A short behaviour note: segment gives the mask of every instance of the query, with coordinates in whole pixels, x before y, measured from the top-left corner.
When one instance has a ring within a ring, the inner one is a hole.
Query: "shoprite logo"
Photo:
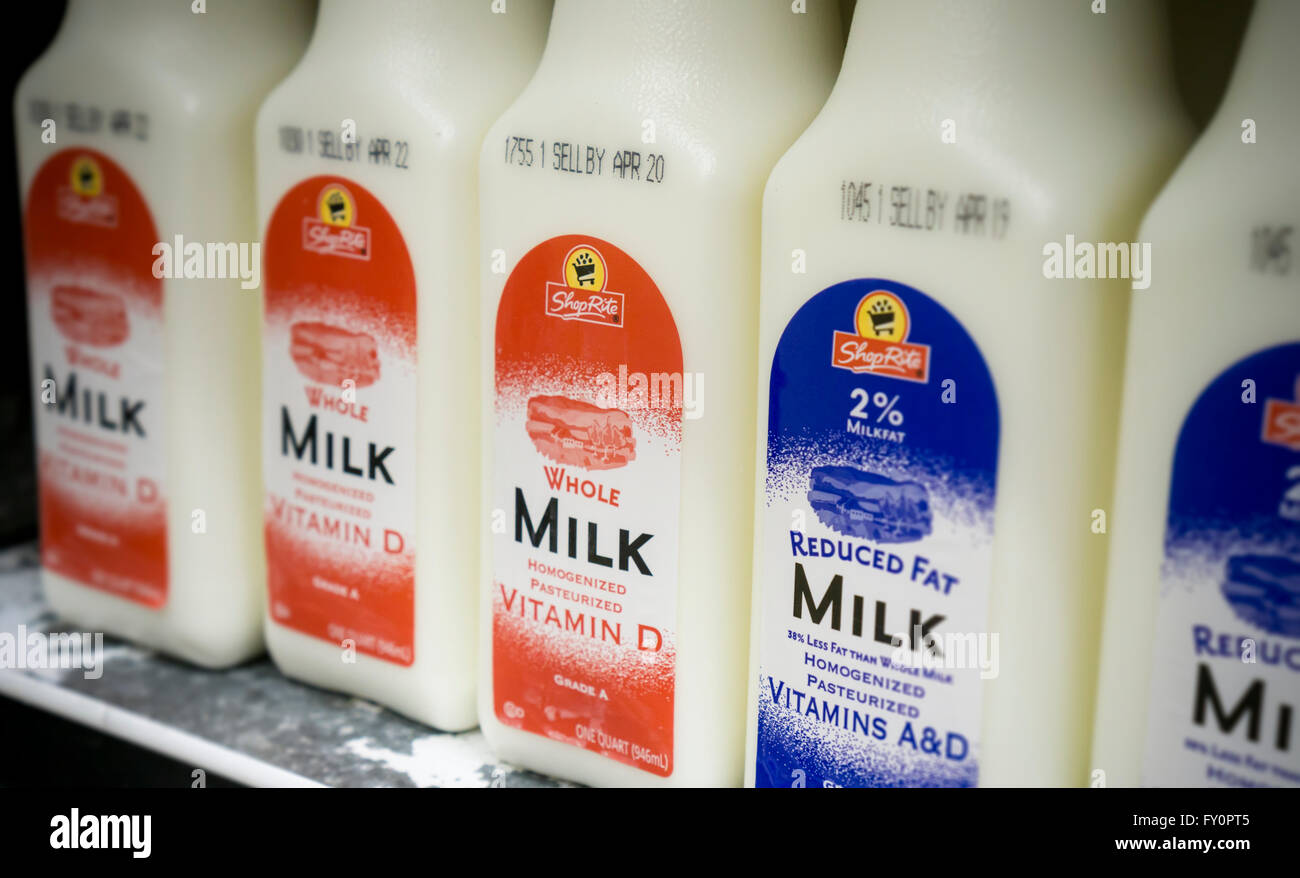
[[[866,373],[922,383],[928,383],[930,347],[907,342],[911,327],[910,313],[899,297],[885,290],[875,290],[861,299],[855,311],[855,333],[834,331],[832,365],[857,373]]]
[[[1294,401],[1272,398],[1266,401],[1262,434],[1262,440],[1266,443],[1279,445],[1300,452],[1300,376],[1297,376]]]
[[[58,215],[65,221],[108,228],[115,228],[118,220],[118,205],[115,197],[104,192],[104,177],[99,165],[91,156],[83,155],[73,160],[69,168],[69,185],[59,187],[56,194]]]
[[[564,282],[546,282],[545,314],[566,321],[578,321],[622,328],[624,324],[624,297],[622,293],[606,290],[606,261],[596,249],[588,245],[580,245],[569,251],[564,260],[563,269]]]
[[[335,183],[325,187],[318,196],[315,216],[304,217],[303,246],[308,251],[369,261],[371,255],[370,229],[354,225],[356,217],[356,202],[351,193],[340,184]]]
[[[97,162],[89,156],[82,156],[73,162],[70,172],[70,181],[73,191],[78,195],[84,197],[95,197],[101,193],[103,185],[102,173]]]

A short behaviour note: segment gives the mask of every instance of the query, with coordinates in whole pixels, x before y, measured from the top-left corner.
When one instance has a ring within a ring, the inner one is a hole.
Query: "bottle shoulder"
[[[414,67],[385,72],[376,69],[363,76],[339,77],[335,68],[310,53],[269,92],[258,111],[259,138],[285,121],[303,125],[339,127],[346,118],[373,132],[388,128],[388,136],[425,140],[440,149],[478,150],[485,132],[525,84],[530,70],[524,65],[516,65],[489,84],[480,86],[481,71]]]
[[[72,101],[116,109],[124,108],[152,114],[156,124],[166,124],[168,119],[176,119],[184,128],[193,128],[195,119],[219,123],[222,118],[249,113],[256,105],[262,83],[250,81],[248,75],[226,77],[219,74],[223,66],[215,61],[181,65],[167,63],[165,59],[122,55],[108,51],[75,52],[53,49],[35,63],[23,77],[16,92],[16,100]]]
[[[1141,126],[1043,125],[1008,132],[982,131],[958,118],[902,113],[849,112],[845,103],[832,100],[776,163],[764,194],[770,209],[795,211],[818,200],[828,184],[870,188],[888,203],[891,191],[928,193],[955,198],[971,195],[1009,201],[1016,214],[1015,227],[1079,232],[1079,225],[1111,227],[1126,217],[1131,227],[1190,143],[1191,135],[1186,119],[1175,107],[1153,107]],[[1132,235],[1132,227],[1115,233]]]
[[[1300,179],[1294,171],[1293,137],[1275,132],[1266,140],[1251,142],[1243,141],[1243,130],[1230,122],[1226,124],[1212,123],[1185,157],[1151,205],[1142,222],[1143,239],[1173,239],[1194,240],[1221,239],[1225,233],[1246,223],[1300,224]]]
[[[585,152],[589,146],[608,156],[608,161],[646,161],[649,156],[661,156],[673,164],[678,173],[686,173],[699,182],[731,182],[749,189],[762,184],[774,163],[812,119],[825,94],[814,86],[798,88],[764,106],[759,99],[715,112],[678,104],[671,98],[634,94],[614,89],[575,95],[551,82],[534,82],[490,126],[483,147],[483,167],[487,173],[512,171],[499,161],[503,143],[515,138],[545,147],[547,160],[557,167],[564,165],[567,148]]]
[[[1300,339],[1300,260],[1296,253],[1300,223],[1300,188],[1282,143],[1263,148],[1242,142],[1235,124],[1211,124],[1153,201],[1141,223],[1137,239],[1151,248],[1151,288],[1133,295],[1133,330],[1154,344],[1219,354],[1209,360],[1223,363],[1269,344]]]

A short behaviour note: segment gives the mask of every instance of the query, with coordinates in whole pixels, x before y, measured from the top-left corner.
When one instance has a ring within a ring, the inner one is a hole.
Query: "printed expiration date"
[[[615,149],[561,140],[549,140],[507,135],[504,146],[504,160],[506,164],[561,173],[603,177],[632,182],[662,183],[665,175],[666,161],[663,154],[630,149]]]

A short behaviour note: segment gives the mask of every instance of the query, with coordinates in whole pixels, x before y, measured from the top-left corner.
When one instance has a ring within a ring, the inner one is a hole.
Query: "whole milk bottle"
[[[1095,532],[1107,509],[1128,287],[1147,266],[1127,261],[1140,210],[1169,171],[1188,135],[1173,94],[1159,6],[1112,2],[1099,14],[1086,3],[935,0],[858,2],[840,77],[823,111],[775,168],[764,195],[760,315],[754,621],[747,769],[749,783],[777,787],[1079,785],[1085,780],[1106,536]],[[1102,280],[1095,254],[1107,241],[1125,261]]]
[[[760,202],[764,177],[824,101],[834,77],[841,31],[834,3],[730,0],[618,3],[558,0],[542,64],[528,88],[487,134],[481,158],[486,539],[481,611],[480,722],[497,755],[521,765],[585,783],[608,785],[737,785],[741,782],[750,571],[753,408]]]
[[[1232,79],[1215,118],[1149,210],[1138,238],[1151,245],[1155,268],[1150,288],[1133,296],[1128,347],[1092,761],[1095,783],[1116,786],[1300,786],[1300,533],[1300,268],[1295,251],[1300,220],[1300,184],[1295,145],[1300,139],[1300,55],[1300,4],[1262,0],[1255,7]]]
[[[551,5],[549,0],[510,0],[509,4],[458,0],[323,0],[312,41],[301,63],[264,103],[257,126],[258,194],[266,260],[263,334],[263,457],[268,596],[266,635],[271,657],[286,675],[375,700],[420,721],[454,731],[475,726],[480,443],[477,162],[484,132],[527,82],[541,56]]]
[[[257,359],[248,349],[257,329],[260,274],[251,141],[255,111],[264,94],[298,59],[309,35],[313,6],[305,0],[213,0],[205,4],[151,0],[71,0],[57,37],[20,83],[14,104],[25,232],[27,286],[39,475],[42,581],[54,612],[79,627],[126,637],[204,666],[228,666],[261,653],[264,592],[259,519]]]

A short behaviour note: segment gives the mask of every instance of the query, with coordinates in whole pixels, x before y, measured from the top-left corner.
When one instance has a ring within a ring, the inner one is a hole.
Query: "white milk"
[[[1300,6],[1279,0],[1258,3],[1232,81],[1216,117],[1151,208],[1138,237],[1152,246],[1155,273],[1149,290],[1134,293],[1126,369],[1093,756],[1094,784],[1161,786],[1300,786],[1300,498],[1300,270],[1295,253],[1300,204],[1295,145],[1300,136],[1300,62],[1294,48],[1300,33]]]
[[[27,246],[28,297],[40,472],[43,582],[54,610],[76,626],[118,634],[206,666],[232,665],[260,652],[263,591],[257,449],[257,359],[248,348],[258,329],[258,282],[251,135],[257,103],[302,53],[310,27],[311,4],[289,0],[211,0],[200,14],[183,2],[73,0],[54,43],[25,76],[14,99]]]
[[[268,590],[267,643],[277,665],[289,676],[370,698],[434,726],[457,730],[476,725],[475,692],[479,434],[477,209],[476,170],[483,133],[530,77],[541,55],[550,9],[547,0],[512,0],[501,14],[488,2],[393,0],[377,3],[324,0],[313,39],[303,61],[264,104],[257,127],[258,195],[266,263],[263,351],[263,449]]]
[[[812,2],[798,15],[785,0],[618,3],[560,0],[539,73],[486,137],[481,162],[484,366],[487,542],[483,581],[480,721],[500,757],[573,780],[603,784],[737,784],[741,781],[748,599],[755,336],[761,186],[770,166],[818,110],[834,77],[840,29],[834,4]]]
[[[860,0],[841,73],[827,106],[772,173],[764,199],[759,355],[755,604],[747,778],[764,786],[1073,785],[1084,783],[1106,539],[1092,532],[1093,509],[1106,509],[1128,282],[1045,277],[1046,245],[1132,240],[1138,216],[1185,143],[1185,125],[1175,106],[1158,6],[1112,2],[1104,15],[1081,3]]]

